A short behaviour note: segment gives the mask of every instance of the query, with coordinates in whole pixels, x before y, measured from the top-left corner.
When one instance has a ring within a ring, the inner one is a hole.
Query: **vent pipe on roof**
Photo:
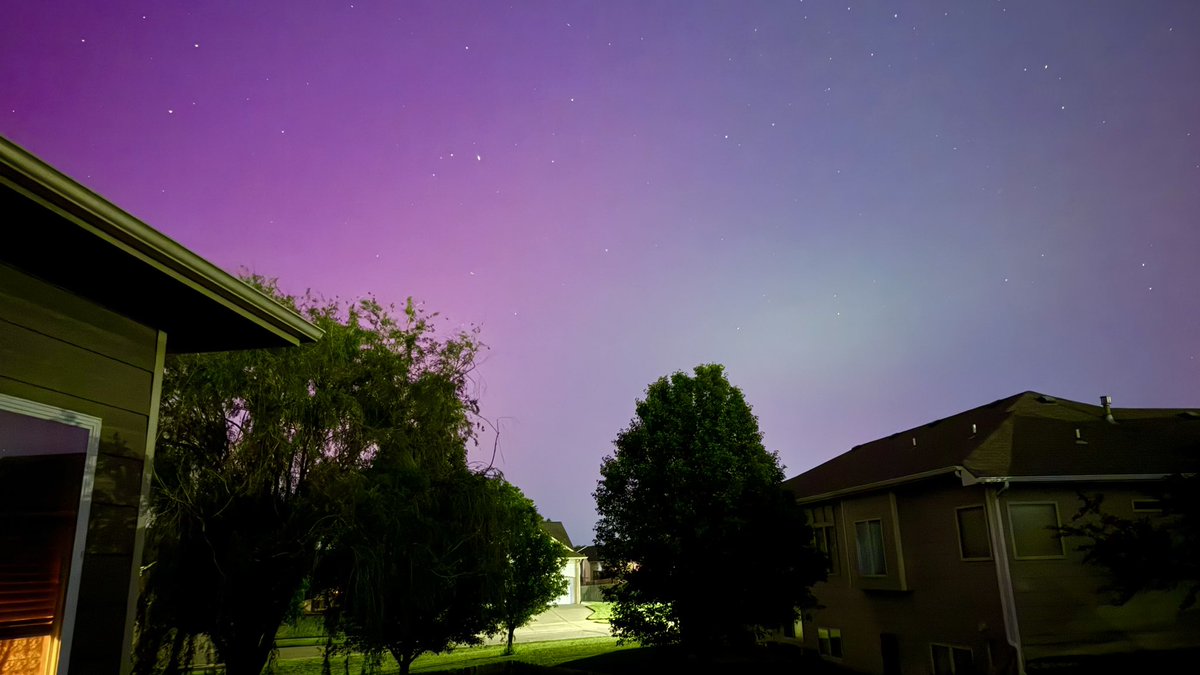
[[[1099,398],[1103,407],[1105,419],[1109,424],[1115,424],[1117,423],[1113,416],[1111,407],[1112,399],[1110,395],[1104,395]]]

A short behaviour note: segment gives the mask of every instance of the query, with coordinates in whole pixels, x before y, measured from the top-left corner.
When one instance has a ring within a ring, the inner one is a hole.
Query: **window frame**
[[[1013,506],[1042,506],[1049,505],[1054,507],[1055,521],[1054,527],[1058,528],[1062,526],[1061,516],[1057,501],[1049,500],[1035,501],[1008,502],[1007,506],[1009,534],[1012,546],[1012,555],[1015,560],[1060,560],[1066,558],[1066,547],[1061,537],[1057,537],[1060,553],[1053,555],[1019,555],[1018,550],[1016,532],[1013,519]]]
[[[1157,513],[1161,514],[1163,512],[1162,499],[1140,497],[1131,499],[1131,508],[1134,513]],[[1139,503],[1143,504],[1152,503],[1155,506],[1139,506]]]
[[[855,542],[856,564],[855,568],[859,577],[873,579],[884,578],[888,577],[887,550],[882,517],[876,517],[853,521],[855,528]],[[858,539],[858,526],[860,523],[869,524],[873,522],[879,523],[879,537],[882,567],[882,572],[877,574],[871,573],[872,574],[864,573],[861,568],[861,552],[862,548]]]
[[[967,562],[990,561],[994,559],[994,554],[992,550],[991,540],[990,525],[987,512],[986,504],[980,503],[959,506],[955,508],[955,531],[958,544],[958,549],[961,561]],[[980,509],[983,514],[983,518],[989,553],[986,557],[966,557],[963,545],[961,521],[959,514],[963,511],[970,509]]]
[[[937,642],[929,642],[930,673],[936,675],[937,671],[934,650],[938,646],[949,650],[951,670],[950,675],[958,675],[955,664],[954,655],[954,650],[964,651],[968,653],[972,664],[974,664],[974,650],[970,647],[957,644]]]
[[[818,654],[823,658],[838,661],[843,661],[845,652],[844,647],[844,642],[841,629],[826,626],[817,628],[817,632]],[[839,655],[833,655],[833,633],[836,633]],[[822,633],[825,633],[825,639],[829,647],[827,651],[822,651]]]
[[[98,451],[102,422],[100,418],[75,411],[0,393],[0,411],[84,429],[87,433],[87,439],[79,503],[64,596],[57,640],[52,640],[48,657],[49,662],[55,664],[52,672],[58,675],[67,675],[77,611],[88,528],[97,465]]]
[[[830,504],[810,507],[806,509],[809,525],[812,531],[812,544],[826,555],[829,560],[829,565],[826,571],[829,576],[836,576],[840,574],[840,560],[841,554],[837,528],[835,505]],[[829,509],[829,520],[824,519],[824,509]],[[825,549],[820,545],[825,543]]]

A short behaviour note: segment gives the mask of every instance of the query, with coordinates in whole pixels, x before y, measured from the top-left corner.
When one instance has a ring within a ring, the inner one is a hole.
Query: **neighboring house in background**
[[[192,253],[8,141],[0,137],[0,216],[5,224],[0,250],[0,666],[4,673],[112,675],[129,672],[134,616],[165,354],[169,353],[286,346],[317,339],[321,331],[278,303]]]
[[[1155,513],[1154,489],[1165,476],[1200,470],[1200,413],[1186,409],[1120,409],[1091,405],[1026,392],[857,447],[785,482],[809,512],[816,542],[832,559],[828,580],[813,589],[821,605],[799,639],[825,657],[856,670],[877,673],[1016,673],[1084,657],[1109,653],[1200,647],[1200,608],[1179,611],[1182,593],[1148,592],[1119,607],[1105,604],[1103,571],[1085,564],[1072,539],[1059,540],[1053,528],[1071,519],[1081,505],[1078,493],[1104,493],[1104,510],[1125,518]]]
[[[548,533],[566,549],[565,553],[567,557],[562,569],[562,574],[568,581],[567,590],[554,603],[559,605],[576,604],[582,602],[582,568],[586,557],[576,552],[562,522],[556,521],[544,520],[541,524],[542,529]]]
[[[592,544],[580,546],[576,550],[577,554],[586,558],[583,568],[582,581],[583,585],[592,585],[606,582],[612,579],[611,569],[609,569],[603,559],[599,548]]]

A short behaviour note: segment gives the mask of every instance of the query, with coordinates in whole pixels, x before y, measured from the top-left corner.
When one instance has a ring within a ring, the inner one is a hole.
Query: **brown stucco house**
[[[1128,518],[1155,514],[1154,488],[1167,476],[1200,469],[1200,414],[1192,410],[1111,408],[1106,396],[1100,407],[1026,392],[861,445],[785,482],[809,512],[816,543],[832,560],[828,580],[813,589],[823,607],[814,611],[797,638],[822,656],[856,670],[873,673],[1023,673],[1102,654],[1200,647],[1200,609],[1180,610],[1181,593],[1156,592],[1139,595],[1122,607],[1106,604],[1100,570],[1085,565],[1071,538],[1059,539],[1052,528],[1069,521],[1081,506],[1079,493],[1105,495],[1104,510]]]
[[[0,138],[0,457],[0,672],[15,675],[51,674],[112,675],[129,671],[133,620],[164,361],[167,353],[287,346],[318,339],[320,331],[294,313],[192,253],[5,139]]]

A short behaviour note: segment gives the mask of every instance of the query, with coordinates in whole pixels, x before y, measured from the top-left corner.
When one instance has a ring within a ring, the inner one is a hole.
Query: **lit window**
[[[965,560],[991,559],[990,539],[984,506],[968,506],[958,508],[956,513],[961,558]]]
[[[828,566],[827,571],[831,574],[837,574],[839,570],[839,557],[837,533],[832,505],[807,510],[813,533],[813,544],[828,557]]]
[[[881,519],[855,522],[855,527],[858,569],[859,574],[865,576],[886,576],[886,567]]]
[[[975,673],[972,650],[968,648],[941,644],[930,644],[934,675],[967,675]]]
[[[1064,554],[1062,542],[1057,533],[1059,522],[1056,503],[1011,503],[1009,509],[1014,547],[1014,555],[1018,558],[1033,558],[1062,557]]]
[[[835,658],[843,658],[842,642],[842,638],[840,629],[828,628],[818,628],[818,647],[819,653],[823,656]]]

